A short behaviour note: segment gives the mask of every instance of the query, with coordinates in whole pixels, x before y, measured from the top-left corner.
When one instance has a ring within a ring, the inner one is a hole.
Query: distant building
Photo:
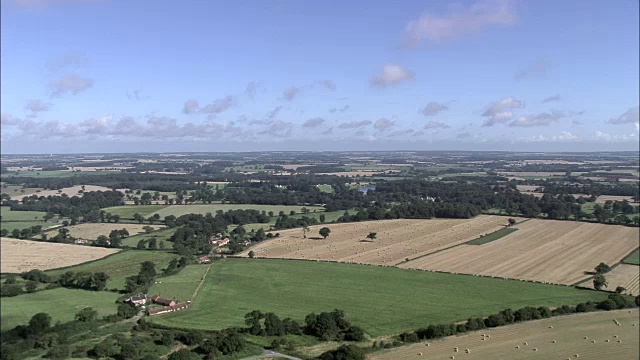
[[[211,261],[208,255],[206,255],[201,257],[195,260],[199,264],[210,263]]]
[[[172,306],[176,304],[174,300],[172,300],[160,297],[159,295],[154,295],[151,297],[151,301],[156,304],[167,306]]]
[[[138,295],[130,297],[128,300],[130,303],[137,306],[138,305],[142,305],[146,304],[147,300],[147,299],[146,295],[142,294],[143,295]]]
[[[77,244],[87,244],[92,242],[92,240],[84,239],[78,239],[74,240],[74,243]]]
[[[170,312],[179,311],[187,308],[191,305],[191,301],[187,301],[184,303],[179,303],[168,306],[160,307],[153,307],[148,309],[148,314],[151,316]]]
[[[212,245],[223,246],[228,244],[229,243],[229,239],[228,237],[222,238],[215,238],[213,237],[209,239],[209,243]]]

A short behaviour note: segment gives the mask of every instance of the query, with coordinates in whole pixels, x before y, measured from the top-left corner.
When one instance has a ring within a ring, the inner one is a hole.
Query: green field
[[[295,219],[300,218],[304,216],[311,218],[315,218],[319,220],[321,214],[325,215],[325,223],[329,223],[334,222],[344,214],[345,210],[338,210],[340,211],[324,212],[318,212],[306,214],[287,215],[291,218]],[[262,227],[265,231],[275,224],[277,216],[272,217],[268,223],[255,223],[243,225],[246,231],[257,230]],[[355,214],[358,210],[352,209],[348,210],[351,215]],[[234,226],[229,226],[229,231],[233,230]]]
[[[623,263],[636,265],[640,265],[640,249],[636,249],[635,251],[622,260]]]
[[[274,312],[282,317],[291,317],[303,323],[305,315],[314,312],[329,311],[336,308],[343,309],[355,324],[362,326],[369,334],[375,337],[415,329],[430,324],[464,320],[471,316],[486,316],[507,308],[517,309],[526,306],[553,306],[568,305],[590,300],[598,301],[607,297],[605,293],[582,290],[566,287],[516,281],[362,265],[317,262],[258,259],[228,259],[213,264],[202,287],[189,310],[156,317],[152,321],[165,325],[187,328],[218,329],[234,326],[244,326],[244,314],[255,309],[265,312]]]
[[[55,224],[46,223],[42,221],[26,221],[12,222],[8,222],[2,221],[0,224],[0,229],[5,229],[11,232],[15,229],[21,230],[27,228],[34,226],[39,225],[43,227],[43,229],[50,226],[52,226]]]
[[[3,173],[2,176],[9,178],[18,176],[22,177],[51,178],[56,178],[77,176],[92,175],[104,175],[108,174],[121,173],[120,171],[83,171],[79,172],[65,171],[60,170],[58,171],[17,171],[13,172]]]
[[[178,274],[166,277],[158,278],[158,282],[149,289],[149,295],[158,294],[163,297],[173,299],[175,299],[180,302],[190,300],[208,267],[208,264],[193,264],[195,265],[190,265],[180,271]]]
[[[224,211],[242,209],[253,209],[267,212],[272,211],[277,215],[280,211],[284,211],[287,215],[292,210],[300,213],[303,206],[271,205],[241,204],[198,204],[194,205],[172,205],[164,208],[149,215],[159,214],[161,218],[170,215],[179,216],[192,213],[199,214],[203,214],[210,213],[215,214],[216,211],[220,210]],[[307,206],[306,208],[312,211],[324,211],[324,208],[319,206]]]
[[[5,206],[0,207],[1,222],[14,221],[31,221],[38,220],[44,223],[43,218],[46,213],[45,212],[31,211],[12,211],[9,207]]]
[[[325,184],[319,184],[321,185],[316,185],[319,191],[326,193],[335,193],[335,191],[331,185]]]
[[[138,213],[142,215],[146,218],[148,215],[160,210],[168,206],[169,205],[125,205],[123,206],[119,206],[104,208],[102,210],[113,215],[118,215],[122,218],[129,219],[133,218],[134,214]]]
[[[0,305],[1,313],[1,327],[2,331],[10,329],[18,325],[27,324],[30,318],[37,313],[42,312],[48,313],[52,318],[52,323],[59,321],[63,322],[73,320],[76,313],[86,307],[91,307],[98,311],[100,316],[108,315],[116,312],[116,306],[115,301],[120,295],[116,293],[103,291],[99,292],[59,288],[56,289],[41,291],[35,293],[3,298]]]
[[[60,275],[67,271],[71,271],[78,272],[82,271],[87,272],[106,272],[110,277],[107,286],[108,289],[116,288],[123,289],[125,284],[125,278],[129,276],[136,275],[140,269],[140,263],[147,261],[153,261],[156,265],[156,271],[159,273],[161,269],[167,266],[171,259],[178,256],[167,251],[133,250],[127,250],[111,255],[99,260],[67,268],[48,271],[49,275]]]
[[[174,228],[165,228],[148,234],[143,233],[143,234],[134,235],[123,239],[122,242],[122,246],[136,247],[139,241],[142,240],[148,241],[150,239],[155,237],[158,242],[163,241],[165,242],[166,249],[172,248],[172,244],[167,241],[175,232],[177,230]]]
[[[514,232],[519,229],[509,227],[508,228],[504,228],[496,231],[487,235],[470,241],[465,244],[472,245],[481,245],[497,240]]]

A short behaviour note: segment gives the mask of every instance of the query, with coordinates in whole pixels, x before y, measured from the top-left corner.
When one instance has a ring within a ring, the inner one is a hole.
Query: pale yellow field
[[[318,173],[318,175],[332,175],[344,177],[367,177],[376,175],[392,173],[397,173],[401,170],[391,169],[393,170],[370,170],[348,171],[341,172],[323,173]]]
[[[82,191],[82,187],[83,186],[79,185],[71,187],[63,188],[59,190],[43,190],[37,193],[27,194],[29,195],[46,196],[62,196],[63,193],[70,197],[83,195],[78,191]],[[85,185],[85,192],[98,191],[109,191],[112,189],[105,187],[101,186],[89,185]],[[13,194],[11,199],[20,199],[28,195],[22,194]]]
[[[7,272],[18,273],[35,269],[45,270],[74,265],[101,258],[120,250],[113,249],[66,244],[41,242],[8,238],[0,238],[2,251],[0,253],[0,272]]]
[[[620,264],[612,270],[604,275],[608,283],[607,290],[615,290],[619,285],[626,289],[625,293],[630,294],[635,296],[640,294],[640,265]],[[592,278],[578,285],[585,287],[593,288],[593,283]]]
[[[421,256],[477,238],[482,234],[488,234],[504,227],[507,223],[507,217],[481,215],[473,219],[395,220],[386,220],[312,226],[305,240],[301,229],[293,229],[280,232],[281,237],[263,242],[250,249],[259,257],[308,259],[315,259],[372,264],[397,265],[406,259]],[[324,241],[318,234],[319,229],[325,226],[331,229],[331,235]],[[365,238],[371,232],[377,232],[377,239],[371,242]],[[241,255],[247,256],[248,250]]]
[[[625,200],[629,201],[633,206],[634,202],[631,196],[623,196],[605,195],[601,195],[596,199],[596,203],[603,204],[607,201],[609,200],[614,201],[621,201]],[[637,204],[639,203],[634,203]]]
[[[481,245],[462,245],[405,263],[401,267],[493,276],[547,282],[561,284],[573,284],[590,276],[584,273],[592,270],[601,262],[612,264],[619,262],[622,258],[638,247],[639,228],[610,225],[565,221],[531,219],[515,226],[519,230],[495,241]]]
[[[112,230],[128,229],[127,230],[131,236],[136,234],[145,232],[143,228],[146,226],[150,226],[155,230],[163,227],[163,226],[144,224],[132,224],[110,223],[86,223],[82,224],[67,227],[70,236],[81,239],[95,240],[98,236],[103,235],[108,236]],[[52,237],[50,233],[48,237]]]
[[[637,360],[640,353],[638,309],[569,315],[483,330],[460,336],[456,336],[430,341],[428,346],[423,342],[370,354],[367,359],[374,360],[421,359],[438,360],[451,359],[480,360],[491,359],[543,360],[552,359],[574,359],[601,360],[605,359],[626,360]],[[614,319],[618,320],[621,326],[616,326]],[[459,347],[459,352],[455,352],[455,347]]]

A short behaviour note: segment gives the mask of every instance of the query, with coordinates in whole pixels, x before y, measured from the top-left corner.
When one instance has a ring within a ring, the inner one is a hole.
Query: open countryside
[[[597,301],[605,297],[602,293],[565,287],[505,280],[445,274],[363,265],[291,260],[247,259],[229,259],[214,263],[190,310],[161,316],[152,319],[159,324],[183,328],[206,329],[220,329],[232,326],[243,326],[245,314],[253,310],[271,311],[283,317],[289,316],[301,322],[311,312],[330,311],[336,308],[343,309],[354,323],[360,324],[372,337],[395,334],[419,327],[427,321],[435,323],[465,320],[471,316],[489,315],[506,307],[517,308],[525,306],[557,306],[588,301]],[[296,299],[293,307],[290,299]]]

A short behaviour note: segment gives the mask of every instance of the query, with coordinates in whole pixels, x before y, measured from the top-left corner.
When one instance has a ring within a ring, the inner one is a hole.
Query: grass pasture
[[[173,299],[175,299],[180,302],[190,300],[206,271],[209,266],[208,264],[193,264],[195,265],[190,265],[180,271],[178,274],[166,277],[158,278],[158,282],[151,287],[148,294],[158,294],[163,297]]]
[[[173,215],[177,217],[187,214],[193,213],[196,214],[203,214],[210,213],[215,214],[216,211],[220,210],[224,211],[242,209],[253,209],[266,212],[273,211],[276,216],[280,211],[284,211],[288,215],[292,210],[297,213],[301,213],[302,206],[274,205],[241,204],[195,204],[193,205],[171,205],[157,211],[149,215],[159,214],[161,218],[169,215]],[[318,212],[324,211],[324,208],[319,206],[306,206],[307,209]]]
[[[606,293],[557,286],[497,279],[408,270],[398,268],[306,261],[254,259],[228,259],[223,261],[214,262],[193,304],[188,310],[150,318],[160,324],[184,328],[219,329],[234,326],[244,326],[244,314],[256,309],[266,312],[271,312],[303,322],[306,315],[312,312],[330,311],[336,308],[343,309],[353,322],[375,337],[415,329],[428,324],[464,320],[471,316],[482,316],[495,313],[505,308],[516,309],[525,306],[556,306],[606,298]]]
[[[134,214],[138,213],[147,218],[149,214],[151,214],[164,208],[169,205],[125,205],[123,206],[119,206],[104,208],[102,210],[113,215],[118,215],[124,219],[133,219]]]
[[[144,233],[144,226],[150,226],[155,230],[165,226],[142,224],[111,223],[84,223],[82,224],[74,225],[66,227],[69,231],[69,235],[75,238],[94,240],[101,235],[108,236],[112,230],[116,230],[127,229],[130,235],[136,235],[134,234]]]
[[[402,264],[401,267],[512,278],[517,279],[540,281],[569,285],[577,283],[589,277],[587,272],[592,271],[601,261],[611,265],[617,263],[638,246],[639,229],[621,226],[567,221],[532,219],[517,225],[519,231],[481,246],[463,245],[448,249]]]
[[[2,223],[6,222],[23,221],[39,221],[44,223],[43,217],[47,214],[45,212],[33,211],[12,211],[9,207],[5,206],[0,206],[0,214]]]
[[[70,289],[60,288],[5,298],[0,302],[1,316],[1,331],[10,329],[18,325],[27,325],[31,317],[37,313],[44,312],[49,314],[52,318],[52,325],[57,321],[65,322],[73,320],[76,313],[86,307],[91,307],[98,311],[99,316],[105,316],[116,312],[116,305],[115,300],[121,295],[111,292],[100,292]]]
[[[468,360],[501,359],[527,360],[540,359],[609,359],[630,360],[637,359],[640,343],[638,335],[638,310],[625,310],[577,314],[527,322],[469,333],[464,335],[448,337],[440,340],[431,341],[428,348],[423,342],[371,354],[366,358],[370,360],[421,359],[449,359],[453,357]],[[483,341],[481,334],[486,334],[491,336]],[[617,319],[622,326],[618,327],[612,319]],[[454,347],[458,347],[461,351],[455,354]],[[469,354],[465,353],[466,348],[470,350]]]
[[[518,230],[517,228],[510,227],[501,229],[489,234],[470,241],[465,244],[472,245],[481,245],[497,240],[514,232]]]
[[[153,261],[156,265],[155,267],[157,272],[168,265],[172,258],[178,256],[166,251],[135,250],[127,250],[96,261],[62,269],[50,271],[48,273],[55,276],[60,275],[67,271],[81,272],[104,272],[110,276],[107,286],[108,290],[114,288],[123,289],[125,284],[125,278],[137,274],[140,269],[140,264],[145,261]]]
[[[151,238],[156,238],[158,242],[165,241],[166,248],[171,248],[173,244],[166,241],[175,233],[176,229],[174,228],[165,228],[147,234],[143,233],[127,237],[122,240],[122,246],[136,247],[140,240],[145,240],[147,243]]]
[[[640,248],[638,249],[637,249],[626,257],[624,258],[622,262],[626,264],[639,265],[640,265]]]
[[[0,253],[0,271],[3,273],[18,273],[34,269],[47,270],[70,266],[102,258],[118,251],[117,249],[111,249],[68,244],[53,243],[14,239],[10,238],[0,238],[2,250]]]
[[[280,231],[280,237],[262,242],[250,248],[259,257],[327,260],[371,264],[394,265],[400,264],[408,258],[412,259],[475,239],[481,234],[488,234],[505,227],[508,221],[506,217],[481,215],[473,219],[391,220],[370,221],[354,223],[325,224],[312,226],[305,239],[300,228]],[[318,230],[325,226],[331,229],[331,235],[325,240],[318,236]],[[371,232],[377,232],[377,239],[370,241],[365,238]],[[241,255],[248,256],[248,250]]]

